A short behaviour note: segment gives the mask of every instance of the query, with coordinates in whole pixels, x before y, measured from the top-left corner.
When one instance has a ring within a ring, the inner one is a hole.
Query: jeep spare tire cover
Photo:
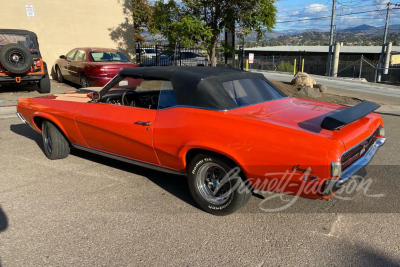
[[[23,46],[18,44],[8,44],[3,47],[0,51],[0,62],[3,67],[7,70],[13,73],[18,74],[24,73],[28,71],[33,63],[33,59],[29,50]]]

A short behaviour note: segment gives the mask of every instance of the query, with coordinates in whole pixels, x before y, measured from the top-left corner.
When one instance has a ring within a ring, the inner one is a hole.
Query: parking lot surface
[[[74,150],[68,158],[54,161],[48,160],[43,153],[41,136],[11,113],[7,113],[21,96],[35,96],[36,92],[10,89],[0,93],[0,98],[3,102],[0,114],[0,266],[215,266],[219,265],[244,266],[400,266],[400,200],[398,194],[400,187],[399,165],[400,133],[400,113],[383,113],[388,141],[380,150],[367,168],[369,175],[373,182],[367,193],[362,191],[350,196],[352,200],[334,198],[329,201],[298,199],[288,208],[269,213],[266,209],[276,209],[293,200],[294,196],[275,197],[267,201],[253,197],[245,207],[235,214],[224,217],[212,216],[197,208],[189,193],[185,177],[157,172],[88,153]],[[75,88],[52,82],[53,93]]]

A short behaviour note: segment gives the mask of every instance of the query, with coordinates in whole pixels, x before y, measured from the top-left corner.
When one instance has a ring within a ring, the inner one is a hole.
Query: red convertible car
[[[371,159],[379,147],[385,142],[383,122],[380,116],[371,112],[380,106],[368,101],[352,107],[288,97],[273,86],[262,74],[250,73],[232,69],[204,67],[148,67],[122,70],[114,79],[101,89],[93,90],[89,88],[68,93],[34,98],[20,98],[17,109],[20,119],[42,134],[45,154],[50,159],[61,159],[67,157],[72,147],[158,170],[188,176],[189,189],[194,199],[203,210],[216,215],[230,214],[245,205],[255,190],[269,190],[311,198],[327,199],[357,174],[364,174],[364,167]],[[130,85],[132,79],[141,79],[141,85],[134,88]]]
[[[122,69],[138,67],[138,65],[131,62],[120,52],[114,49],[102,48],[93,48],[88,47],[84,48],[75,48],[65,55],[61,55],[59,59],[57,59],[54,65],[54,70],[56,75],[57,81],[61,83],[65,80],[81,85],[83,87],[102,87],[112,79]]]

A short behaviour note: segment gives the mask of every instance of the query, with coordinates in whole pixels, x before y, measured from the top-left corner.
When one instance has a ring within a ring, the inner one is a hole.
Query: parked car
[[[178,52],[176,54],[173,52],[165,52],[160,55],[157,60],[155,58],[144,61],[140,64],[141,67],[148,66],[208,66],[209,62],[208,57],[188,51]]]
[[[20,98],[17,108],[20,119],[42,134],[45,155],[50,159],[61,159],[67,157],[72,147],[131,163],[188,177],[189,189],[194,199],[203,210],[216,215],[230,214],[245,205],[254,190],[267,190],[299,195],[303,197],[325,199],[329,198],[356,174],[363,175],[364,167],[371,159],[379,147],[385,142],[383,121],[379,115],[371,112],[380,106],[369,101],[350,108],[339,105],[289,97],[283,94],[261,74],[246,72],[234,69],[187,67],[150,67],[124,69],[102,89],[90,91],[86,90],[37,98]],[[129,85],[131,79],[144,79],[138,88]],[[278,183],[289,183],[288,187],[272,187]]]
[[[102,87],[112,79],[122,69],[138,67],[138,65],[130,62],[128,58],[120,52],[114,49],[84,47],[82,48],[75,48],[65,55],[61,55],[56,61],[54,65],[54,69],[58,82],[62,83],[65,80],[81,85],[83,87]]]
[[[137,48],[136,51],[136,55],[138,58],[145,59],[149,59],[156,58],[157,53],[155,48]]]
[[[0,84],[13,84],[28,83],[37,85],[39,93],[49,93],[51,89],[50,81],[46,64],[43,60],[39,48],[38,40],[36,34],[30,31],[20,30],[0,29]]]

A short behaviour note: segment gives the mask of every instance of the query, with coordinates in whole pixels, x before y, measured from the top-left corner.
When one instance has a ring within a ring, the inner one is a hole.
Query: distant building
[[[10,29],[25,29],[35,32],[38,36],[41,52],[44,59],[50,67],[60,55],[64,55],[74,48],[91,46],[94,47],[123,48],[123,52],[134,51],[134,45],[132,36],[133,28],[133,24],[131,20],[129,5],[130,1],[108,0],[56,0],[44,1],[34,0],[30,1],[22,0],[11,0],[7,1],[3,1],[1,19],[1,28]]]
[[[246,54],[250,53],[254,53],[256,59],[269,58],[275,56],[279,58],[290,57],[308,56],[317,57],[322,57],[321,60],[327,58],[329,50],[329,46],[270,46],[268,47],[246,48],[245,49]],[[362,54],[366,59],[373,60],[379,60],[380,55],[382,47],[380,46],[340,46],[340,56],[341,60],[358,60]],[[396,53],[400,53],[400,46],[392,46],[392,54]]]
[[[287,71],[294,68],[293,66],[296,59],[296,71],[301,70],[303,58],[304,60],[304,71],[311,74],[326,75],[327,71],[327,63],[329,48],[328,46],[270,46],[266,47],[245,48],[245,54],[247,59],[249,53],[254,53],[254,64],[251,65],[252,69]],[[341,46],[340,50],[338,76],[345,77],[360,77],[365,78],[369,81],[374,81],[377,74],[377,67],[379,63],[382,47],[380,46]],[[391,66],[392,70],[389,70],[389,74],[382,76],[382,81],[386,81],[396,83],[400,82],[400,46],[392,46],[391,59]]]

